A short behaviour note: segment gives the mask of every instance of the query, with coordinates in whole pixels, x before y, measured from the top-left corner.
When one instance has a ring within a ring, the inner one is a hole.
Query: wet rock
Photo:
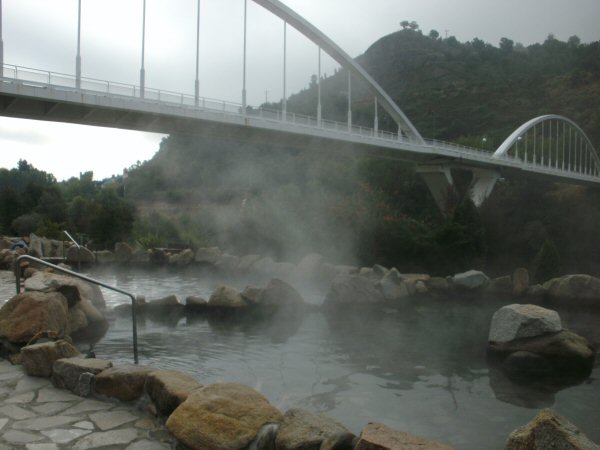
[[[71,246],[67,251],[66,255],[66,259],[69,264],[75,264],[79,263],[88,264],[93,264],[95,261],[94,253],[85,247],[81,247]]]
[[[111,251],[107,250],[100,250],[102,251],[98,251],[94,252],[95,258],[96,263],[100,265],[107,265],[114,264],[117,260],[115,256]]]
[[[548,298],[553,300],[568,299],[570,304],[575,304],[593,300],[600,300],[600,279],[589,275],[581,274],[568,275],[550,280],[542,285],[546,290],[546,294]]]
[[[192,392],[184,402],[171,414],[166,423],[168,430],[180,441],[192,449],[205,450],[241,450],[247,447],[255,438],[264,425],[270,423],[279,423],[283,420],[281,413],[267,401],[265,397],[249,387],[235,383],[222,383],[205,386]]]
[[[186,310],[194,312],[200,312],[205,311],[208,305],[208,301],[202,297],[198,296],[188,296],[185,300],[185,306]]]
[[[462,273],[457,274],[452,277],[452,281],[455,286],[468,290],[475,290],[485,288],[489,282],[489,278],[483,272],[475,270],[469,270],[469,271]]]
[[[277,450],[275,443],[275,439],[279,428],[279,424],[266,424],[261,428],[257,434],[256,438],[252,441],[247,450]]]
[[[70,343],[62,339],[52,342],[45,342],[26,346],[21,349],[21,358],[22,364],[27,374],[32,376],[49,377],[52,375],[53,367],[54,362],[60,359],[73,357],[79,355],[79,351]]]
[[[376,288],[372,282],[360,276],[354,275],[339,275],[333,282],[323,304],[324,307],[335,309],[346,306],[371,306],[384,304],[385,299],[382,293]]]
[[[96,376],[95,385],[95,393],[118,399],[124,401],[131,401],[140,397],[143,393],[147,375],[154,370],[148,367],[133,365],[127,365],[125,366],[113,367],[103,371]]]
[[[594,443],[573,424],[563,417],[559,415],[551,409],[542,409],[531,422],[517,429],[511,433],[504,450],[545,450],[549,449],[564,450],[600,450],[600,446]]]
[[[510,276],[503,276],[491,280],[486,289],[486,291],[492,294],[501,295],[508,295],[512,294],[513,290],[513,284],[512,280]]]
[[[133,258],[134,253],[134,249],[128,244],[124,242],[116,242],[114,250],[114,257],[117,263],[122,264],[130,262]]]
[[[195,258],[195,262],[200,264],[214,267],[220,260],[222,256],[221,250],[217,247],[210,247],[208,248],[200,248],[196,251]]]
[[[514,270],[512,277],[512,293],[517,296],[524,294],[527,290],[529,286],[530,280],[529,271],[525,268],[518,268]]]
[[[502,364],[504,368],[513,372],[526,374],[528,371],[532,374],[541,373],[560,375],[580,374],[587,375],[592,369],[595,353],[589,342],[584,338],[570,331],[564,330],[557,333],[547,334],[534,337],[518,339],[504,343],[489,342],[488,352]],[[516,357],[506,358],[517,352],[521,352]]]
[[[304,305],[304,301],[301,295],[289,284],[279,279],[273,278],[264,289],[260,290],[256,299],[256,304],[261,307],[275,309],[299,309]]]
[[[254,305],[258,305],[258,300],[263,290],[264,289],[259,287],[253,286],[246,286],[242,292],[241,294],[244,299],[250,304]]]
[[[147,307],[152,308],[165,308],[172,307],[181,306],[181,304],[175,295],[170,295],[165,297],[157,299],[151,300],[147,303]]]
[[[58,292],[24,292],[13,297],[0,308],[0,337],[5,338],[10,342],[24,344],[28,342],[35,336],[42,332],[49,332],[58,337],[64,336],[68,328],[68,320],[67,313],[68,309],[66,297]]]
[[[354,450],[359,439],[353,434],[349,432],[338,432],[331,435],[324,439],[320,446],[319,450]]]
[[[101,310],[105,309],[105,301],[99,286],[69,276],[42,271],[38,271],[30,278],[25,281],[25,289],[31,291],[54,291],[59,290],[63,286],[75,286],[78,290],[81,298],[86,298],[91,301],[93,305]]]
[[[503,307],[494,313],[492,318],[489,336],[489,341],[503,343],[522,338],[539,336],[550,333],[555,333],[562,330],[562,325],[558,312],[535,305],[512,304]]]
[[[91,358],[73,357],[58,360],[54,362],[52,376],[51,380],[54,386],[61,389],[66,389],[77,393],[80,377],[85,373],[89,373],[96,375],[112,367],[112,362],[107,360]]]
[[[379,423],[369,423],[362,431],[356,445],[355,450],[395,450],[408,449],[431,450],[452,450],[452,448],[443,444],[403,432],[398,431]]]
[[[323,441],[331,436],[341,433],[348,433],[348,430],[343,426],[329,417],[294,408],[287,411],[284,416],[276,438],[276,448],[279,450],[319,450]]]
[[[189,394],[196,389],[203,387],[200,383],[192,377],[184,373],[172,370],[160,370],[151,372],[147,375],[145,385],[145,390],[156,406],[159,412],[165,416],[169,416],[182,402],[186,400]]]
[[[229,309],[237,309],[242,308],[247,306],[247,302],[243,299],[241,294],[234,288],[226,286],[220,286],[212,293],[209,299],[209,307],[213,307]]]

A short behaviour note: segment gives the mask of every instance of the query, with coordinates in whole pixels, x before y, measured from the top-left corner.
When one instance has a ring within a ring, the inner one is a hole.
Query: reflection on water
[[[213,317],[175,315],[139,320],[140,364],[177,369],[193,374],[201,383],[238,381],[258,389],[280,408],[298,407],[329,414],[357,433],[368,421],[380,421],[394,428],[435,439],[461,449],[502,449],[509,432],[530,420],[542,406],[551,406],[577,425],[596,442],[600,441],[597,400],[600,396],[598,359],[590,379],[579,385],[545,395],[526,386],[498,382],[498,374],[488,369],[485,346],[492,314],[500,306],[486,299],[435,303],[422,302],[402,311],[387,311],[375,314],[325,316],[314,312],[288,321],[277,317],[247,320],[226,320]],[[188,295],[209,296],[219,281],[187,274],[122,274],[117,275],[95,274],[101,280],[152,299],[175,293],[181,301]],[[112,321],[108,334],[95,348],[98,357],[131,362],[131,325],[128,317],[119,317]],[[600,342],[600,332],[596,327],[598,315],[568,314],[561,312],[565,325],[596,343]],[[108,305],[127,303],[128,299],[105,291]],[[240,289],[249,283],[239,280],[228,283]],[[309,300],[319,302],[323,299],[311,294]]]

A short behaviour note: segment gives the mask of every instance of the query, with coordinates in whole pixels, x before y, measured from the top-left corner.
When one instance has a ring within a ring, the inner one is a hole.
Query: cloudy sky
[[[398,29],[402,20],[416,21],[425,33],[434,28],[443,36],[452,35],[462,42],[478,37],[496,46],[502,36],[527,45],[544,41],[550,32],[563,41],[576,34],[585,42],[600,40],[600,0],[379,0],[282,0],[290,7],[310,21],[352,56],[360,55],[377,39]],[[36,167],[52,173],[60,180],[92,169],[97,179],[120,173],[123,168],[152,157],[163,135],[12,119],[0,118],[0,167],[14,168],[19,158],[26,159]],[[74,75],[77,37],[77,0],[0,0],[2,7],[2,36],[4,44],[4,63]],[[82,0],[82,76],[138,85],[141,60],[142,0]],[[147,0],[145,69],[147,87],[192,94],[194,90],[196,39],[196,0]],[[242,73],[242,31],[244,0],[201,0],[200,63],[200,96],[241,103]],[[282,96],[283,23],[260,6],[248,0],[248,58],[247,79],[248,103],[256,105],[267,99],[273,102]],[[317,47],[299,34],[288,27],[287,95],[307,86],[311,75],[317,73]],[[332,74],[337,64],[323,55],[323,74]]]

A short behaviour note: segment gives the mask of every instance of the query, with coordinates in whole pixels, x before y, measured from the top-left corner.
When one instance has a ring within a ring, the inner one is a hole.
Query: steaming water
[[[485,361],[485,348],[491,315],[501,305],[484,298],[440,303],[425,302],[399,312],[388,311],[366,316],[327,317],[320,313],[311,313],[296,321],[263,320],[259,322],[227,321],[196,317],[169,317],[140,321],[138,333],[141,364],[186,371],[203,383],[234,381],[244,383],[257,389],[282,410],[299,407],[334,417],[357,434],[368,421],[380,421],[394,428],[440,441],[461,449],[502,449],[509,433],[532,418],[540,408],[550,406],[567,417],[596,442],[600,442],[598,401],[600,397],[598,356],[592,376],[586,382],[555,393],[508,385]],[[217,283],[188,274],[152,273],[93,274],[100,280],[151,299],[175,293],[181,301],[188,295],[209,296]],[[98,357],[125,362],[132,362],[130,319],[118,318],[112,322],[109,332],[94,348]],[[599,315],[561,313],[564,325],[598,343],[600,336],[597,326]],[[128,298],[104,291],[109,306],[128,302]],[[320,303],[323,297],[312,295],[307,300]],[[240,288],[247,284],[241,281],[228,283]]]

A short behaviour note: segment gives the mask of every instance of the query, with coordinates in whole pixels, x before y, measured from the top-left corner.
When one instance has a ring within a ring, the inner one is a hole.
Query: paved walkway
[[[175,442],[162,424],[156,419],[136,405],[97,399],[79,397],[68,391],[54,388],[49,379],[27,376],[20,366],[13,366],[7,361],[0,359],[0,450],[47,450],[70,449],[85,450],[98,448],[120,450],[164,450],[177,448]]]

